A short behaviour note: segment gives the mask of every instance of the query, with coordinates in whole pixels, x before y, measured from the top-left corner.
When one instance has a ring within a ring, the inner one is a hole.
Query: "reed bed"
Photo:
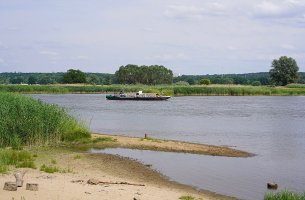
[[[87,128],[65,112],[65,110],[57,106],[44,103],[31,97],[12,93],[2,93],[0,95],[0,147],[11,146],[18,149],[22,145],[42,145],[59,143],[63,141],[73,141],[78,139],[89,138],[90,134]]]
[[[249,96],[254,95],[275,96],[279,95],[283,96],[294,95],[305,95],[305,87],[301,84],[288,85],[287,87],[279,87],[257,86],[226,85],[211,85],[207,86],[197,85],[188,86],[174,85],[155,85],[157,86],[142,85],[136,84],[138,85],[46,85],[42,86],[38,85],[0,85],[0,91],[8,92],[29,93],[50,93],[54,94],[71,93],[117,93],[121,91],[126,92],[136,92],[141,90],[146,93],[157,93],[165,95],[178,96]]]
[[[264,199],[265,200],[305,200],[305,192],[301,194],[286,190],[283,190],[283,191],[276,193],[269,192],[265,194]]]

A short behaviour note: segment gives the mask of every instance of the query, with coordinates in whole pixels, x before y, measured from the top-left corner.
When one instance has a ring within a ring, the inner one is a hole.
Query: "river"
[[[258,154],[250,158],[232,158],[173,153],[119,149],[109,149],[101,151],[113,154],[117,154],[137,159],[145,164],[152,164],[153,168],[164,174],[173,180],[186,184],[242,199],[252,200],[261,199],[266,191],[266,182],[273,181],[279,184],[279,189],[289,189],[302,193],[305,189],[305,97],[267,97],[263,96],[245,97],[174,97],[167,101],[107,101],[104,94],[67,94],[63,95],[32,95],[48,103],[57,104],[67,109],[73,115],[85,122],[92,131],[103,133],[142,137],[146,133],[155,138],[170,139],[218,145],[224,145]]]

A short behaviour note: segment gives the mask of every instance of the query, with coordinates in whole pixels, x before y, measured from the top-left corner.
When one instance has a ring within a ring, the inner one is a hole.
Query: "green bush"
[[[200,81],[199,79],[199,84],[202,85],[210,85],[211,83],[212,82],[208,79],[201,79]]]
[[[251,85],[254,86],[261,86],[261,82],[259,81],[254,81],[254,83],[253,81]]]

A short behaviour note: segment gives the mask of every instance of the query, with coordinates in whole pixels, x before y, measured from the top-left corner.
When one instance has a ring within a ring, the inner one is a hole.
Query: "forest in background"
[[[173,77],[173,83],[178,83],[184,82],[191,85],[199,84],[200,79],[209,79],[212,84],[230,84],[251,85],[255,82],[259,81],[261,85],[271,85],[271,80],[268,72],[259,72],[257,73],[233,74],[226,74],[204,75],[185,75],[177,76]],[[31,73],[9,72],[0,73],[0,84],[37,84],[41,85],[56,84],[64,84],[63,75],[65,74],[64,72],[50,73]],[[104,85],[119,84],[118,80],[115,74],[99,73],[85,73],[86,79],[88,84],[99,85]],[[300,72],[300,78],[297,83],[305,84],[305,72]]]

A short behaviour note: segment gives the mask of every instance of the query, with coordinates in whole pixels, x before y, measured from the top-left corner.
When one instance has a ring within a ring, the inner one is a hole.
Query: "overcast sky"
[[[119,66],[128,64],[149,65],[157,64],[166,66],[171,69],[177,74],[208,74],[241,73],[269,71],[272,59],[285,55],[295,58],[301,71],[305,71],[305,0],[51,0],[0,0],[0,72],[62,72],[71,68],[89,72],[97,72],[114,73]]]

